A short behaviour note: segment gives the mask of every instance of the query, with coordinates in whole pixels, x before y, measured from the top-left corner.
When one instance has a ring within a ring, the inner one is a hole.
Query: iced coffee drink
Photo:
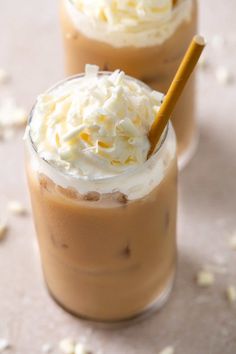
[[[180,0],[122,1],[113,1],[108,0],[100,1],[70,0],[61,0],[61,21],[62,25],[66,58],[66,70],[68,74],[76,74],[82,72],[86,63],[96,64],[105,70],[111,70],[122,69],[128,74],[146,83],[156,90],[166,93],[188,45],[196,31],[197,13],[196,0]],[[176,132],[178,144],[178,155],[181,156],[182,163],[190,157],[196,144],[196,131],[194,101],[194,77],[189,83],[173,114],[172,121]]]
[[[35,223],[39,244],[45,279],[50,292],[56,301],[67,310],[83,318],[99,321],[112,322],[130,319],[162,306],[168,297],[172,287],[176,266],[176,196],[177,172],[175,136],[171,124],[163,133],[154,155],[147,160],[150,145],[147,135],[163,98],[162,94],[152,90],[147,86],[119,71],[111,73],[99,72],[97,66],[86,66],[86,73],[66,80],[39,97],[31,115],[26,132],[27,172]]]

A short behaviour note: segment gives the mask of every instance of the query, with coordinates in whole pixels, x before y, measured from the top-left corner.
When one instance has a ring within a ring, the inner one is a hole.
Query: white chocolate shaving
[[[4,239],[7,233],[8,228],[7,223],[1,222],[0,223],[0,241]]]
[[[6,129],[10,127],[16,127],[21,126],[26,124],[27,120],[27,115],[26,111],[22,108],[16,105],[15,101],[11,98],[7,99],[3,100],[5,101],[0,102],[0,129]]]
[[[77,343],[75,347],[75,349],[74,354],[88,354],[90,353],[86,350],[85,346],[81,343]]]
[[[17,215],[24,215],[26,214],[26,210],[22,203],[16,200],[13,200],[8,202],[7,208],[12,214]]]
[[[119,71],[102,76],[98,75],[99,67],[87,65],[85,77],[71,80],[43,95],[39,96],[30,125],[30,134],[40,156],[65,172],[74,175],[90,176],[94,177],[115,176],[142,164],[146,161],[150,145],[147,135],[163,98],[162,94],[152,91],[148,87],[126,77],[124,73]]]
[[[213,273],[209,271],[205,270],[201,270],[197,275],[197,282],[198,286],[203,287],[208,287],[214,284],[215,278]]]
[[[174,354],[175,352],[174,347],[173,346],[169,346],[165,348],[158,354]]]
[[[226,85],[230,84],[233,80],[233,76],[227,68],[223,66],[219,66],[221,67],[218,67],[215,74],[216,76],[217,81],[222,85]]]
[[[74,354],[75,346],[75,341],[73,339],[69,338],[64,338],[66,339],[61,340],[59,344],[59,348],[62,353],[65,354]]]
[[[226,289],[226,295],[229,302],[229,303],[234,304],[232,303],[236,303],[236,287],[231,285]]]
[[[10,348],[10,343],[7,339],[3,338],[0,338],[0,353],[6,352],[4,351]]]

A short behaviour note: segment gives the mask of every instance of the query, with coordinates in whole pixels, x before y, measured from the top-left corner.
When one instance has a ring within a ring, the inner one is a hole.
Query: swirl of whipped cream
[[[126,76],[123,72],[117,71],[110,74],[99,75],[99,67],[87,64],[85,76],[74,78],[39,96],[30,122],[30,136],[40,157],[46,160],[67,174],[88,177],[104,177],[117,175],[131,168],[142,164],[146,161],[149,148],[148,132],[163,99],[163,95],[155,91],[151,91],[148,87]]]
[[[122,24],[133,27],[132,26],[138,22],[148,22],[151,20],[161,20],[168,18],[173,6],[173,0],[121,0],[123,1],[111,0],[108,1],[104,0],[96,0],[96,5],[94,5],[94,0],[71,0],[76,5],[77,10],[96,20],[113,25]]]
[[[192,12],[192,0],[178,0],[178,3],[174,0],[124,0],[120,1],[114,0],[96,0],[96,5],[93,0],[65,0],[67,10],[70,15],[73,22],[77,29],[86,36],[93,39],[107,43],[115,47],[129,46],[142,47],[161,44],[171,36],[182,22],[190,20]]]

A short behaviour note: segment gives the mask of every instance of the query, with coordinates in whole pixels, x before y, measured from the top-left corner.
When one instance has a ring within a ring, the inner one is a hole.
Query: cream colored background
[[[176,284],[172,297],[164,309],[144,322],[129,328],[118,330],[95,330],[66,313],[55,304],[48,295],[43,283],[39,258],[31,216],[23,218],[10,217],[10,231],[7,238],[0,245],[0,337],[8,338],[14,347],[8,353],[27,354],[37,354],[41,352],[41,346],[48,342],[54,345],[54,353],[59,353],[56,347],[59,340],[67,336],[78,338],[86,334],[90,336],[90,347],[95,350],[102,349],[104,354],[155,354],[168,345],[174,345],[178,354],[236,354],[236,306],[229,306],[224,295],[225,287],[229,284],[236,284],[236,254],[229,249],[227,242],[228,236],[236,230],[236,147],[235,86],[232,84],[226,87],[220,86],[214,76],[214,69],[221,64],[228,66],[231,71],[235,70],[236,50],[236,23],[235,18],[236,4],[235,0],[202,0],[200,4],[200,30],[210,41],[214,33],[223,34],[229,38],[230,44],[226,46],[225,51],[214,49],[209,43],[206,55],[211,65],[205,72],[199,72],[199,95],[198,99],[200,128],[200,145],[196,156],[180,176],[180,198],[178,235],[179,245],[179,270]],[[0,0],[0,66],[12,74],[12,83],[6,88],[0,87],[0,98],[10,90],[21,104],[30,109],[37,94],[59,79],[63,77],[63,67],[62,52],[57,14],[57,1],[37,0],[6,1]],[[29,203],[23,167],[23,146],[21,134],[11,142],[0,142],[0,164],[1,168],[0,187],[0,205],[3,216],[6,201],[10,199],[21,199],[29,208]],[[194,275],[204,263],[214,263],[214,258],[223,258],[229,267],[226,275],[216,275],[216,284],[208,290],[199,289],[194,282]]]

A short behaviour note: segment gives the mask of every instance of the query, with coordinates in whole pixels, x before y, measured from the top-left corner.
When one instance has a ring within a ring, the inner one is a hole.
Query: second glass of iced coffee
[[[109,1],[61,0],[61,18],[66,58],[66,70],[68,75],[80,73],[86,63],[96,64],[105,70],[123,69],[128,75],[135,77],[151,86],[155,90],[166,93],[188,45],[197,28],[197,0],[187,0],[117,1]],[[172,121],[177,137],[179,162],[180,166],[185,165],[192,155],[196,147],[197,139],[197,134],[195,114],[195,80],[193,75],[172,116]]]
[[[95,321],[111,323],[130,320],[144,315],[162,306],[166,301],[173,285],[176,266],[176,225],[177,179],[176,145],[175,136],[171,124],[166,128],[160,140],[155,154],[147,160],[150,144],[147,136],[164,96],[142,83],[118,71],[111,73],[98,72],[98,68],[94,66],[87,66],[86,73],[63,82],[39,97],[31,115],[26,133],[27,171],[35,222],[45,279],[51,294],[64,308],[80,317]]]

